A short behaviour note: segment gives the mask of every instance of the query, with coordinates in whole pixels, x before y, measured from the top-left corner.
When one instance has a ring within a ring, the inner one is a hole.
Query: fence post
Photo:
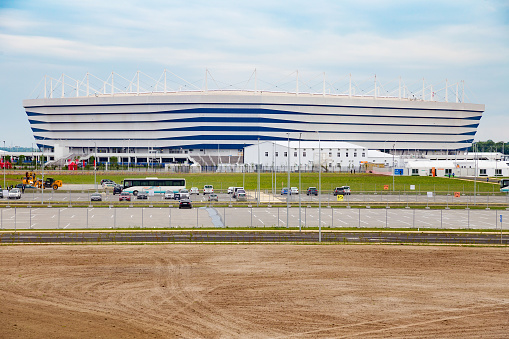
[[[332,206],[331,211],[331,227],[334,228],[334,209]]]
[[[441,214],[441,228],[443,228],[443,219],[442,214],[443,210],[442,209],[440,210]]]

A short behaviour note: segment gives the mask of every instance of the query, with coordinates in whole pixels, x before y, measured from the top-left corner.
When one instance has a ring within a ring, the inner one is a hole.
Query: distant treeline
[[[488,141],[482,141],[474,142],[470,148],[469,149],[470,152],[476,151],[479,152],[499,152],[505,154],[509,154],[509,142],[495,142],[491,140],[486,140]]]

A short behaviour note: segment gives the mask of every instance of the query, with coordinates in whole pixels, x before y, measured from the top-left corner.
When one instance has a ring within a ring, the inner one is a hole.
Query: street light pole
[[[5,140],[3,141],[4,145],[4,151],[2,159],[3,157],[3,166],[4,172],[3,170],[4,178],[4,184],[3,188],[5,191],[6,187],[6,182],[5,169],[6,165],[5,164]]]
[[[288,188],[287,193],[287,223],[286,225],[288,229],[289,225],[289,207],[291,190],[290,183],[290,141],[289,134],[291,133],[287,133],[288,137],[288,152],[287,150],[288,159],[287,164],[288,162],[287,175],[287,184]]]
[[[395,154],[395,144],[393,144],[393,163],[392,167],[393,175],[393,182],[392,189],[394,193],[395,190],[395,186],[394,188],[395,180],[394,182],[395,178],[395,158],[394,160]]]
[[[318,190],[319,204],[319,212],[318,210],[319,218],[319,241],[320,243],[322,239],[321,228],[321,181],[321,146],[319,133],[317,130],[318,136],[318,140],[319,142],[318,147],[319,155],[318,159],[319,171],[319,186]]]
[[[98,189],[96,177],[97,158],[97,146],[95,140],[94,142],[95,148],[94,165],[94,179],[96,194],[98,191]]]
[[[301,217],[301,192],[302,194],[301,187],[301,171],[300,166],[301,168],[301,139],[302,133],[300,133],[299,138],[299,145],[298,149],[299,157],[298,163],[299,179],[299,233],[301,230],[301,224],[302,226]]]

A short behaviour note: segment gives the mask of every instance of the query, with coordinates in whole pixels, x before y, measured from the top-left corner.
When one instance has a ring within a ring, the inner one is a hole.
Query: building
[[[244,160],[245,164],[251,169],[256,168],[256,164],[261,164],[261,169],[266,170],[287,171],[289,165],[291,171],[298,171],[300,166],[300,171],[318,171],[318,166],[321,162],[322,170],[331,172],[350,171],[360,172],[367,161],[367,149],[364,147],[344,142],[333,142],[295,141],[285,142],[279,141],[275,142],[265,141],[245,147]]]
[[[450,88],[449,96],[454,97],[454,102],[448,102],[447,85],[445,92],[445,102],[436,101],[434,88],[423,88],[421,94],[407,92],[401,87],[398,95],[384,95],[376,81],[371,94],[358,95],[351,88],[347,94],[333,94],[323,93],[278,92],[255,90],[222,90],[168,91],[166,82],[158,82],[148,90],[141,89],[139,75],[119,90],[119,76],[111,77],[92,89],[89,73],[84,81],[70,80],[63,75],[60,79],[44,80],[44,89],[39,98],[24,100],[23,104],[36,141],[48,153],[52,153],[56,161],[64,161],[72,157],[88,158],[91,154],[98,153],[98,157],[107,160],[115,155],[121,163],[142,163],[153,162],[164,164],[198,161],[202,166],[217,165],[228,160],[232,163],[242,163],[242,148],[256,144],[257,140],[283,142],[289,138],[294,141],[348,142],[365,148],[392,150],[398,154],[455,151],[466,149],[471,145],[485,105],[465,103],[457,85],[455,94]]]

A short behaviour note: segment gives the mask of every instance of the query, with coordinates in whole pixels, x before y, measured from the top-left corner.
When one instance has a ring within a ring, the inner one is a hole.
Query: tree
[[[114,156],[110,158],[110,162],[112,166],[112,168],[118,169],[118,158],[115,156]]]

